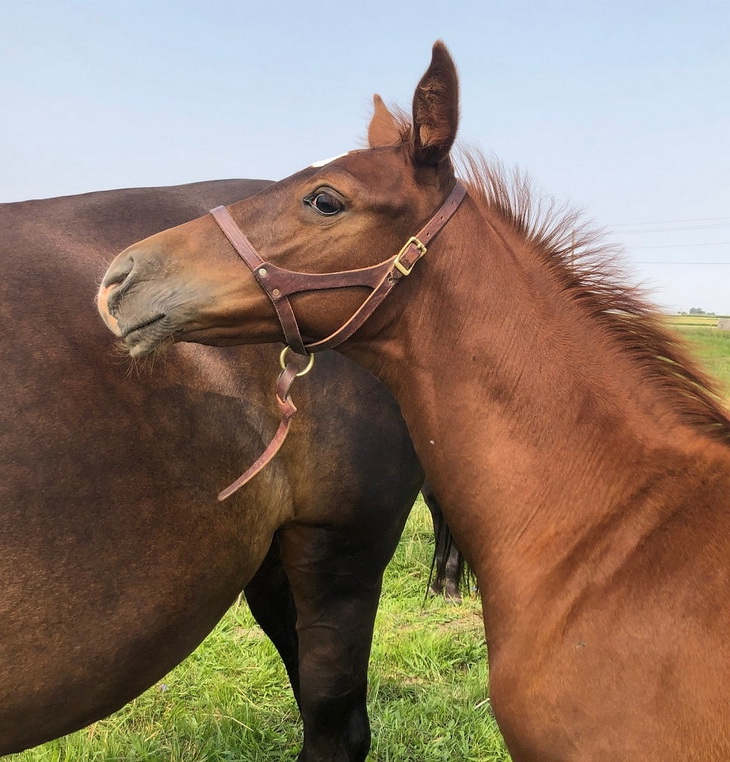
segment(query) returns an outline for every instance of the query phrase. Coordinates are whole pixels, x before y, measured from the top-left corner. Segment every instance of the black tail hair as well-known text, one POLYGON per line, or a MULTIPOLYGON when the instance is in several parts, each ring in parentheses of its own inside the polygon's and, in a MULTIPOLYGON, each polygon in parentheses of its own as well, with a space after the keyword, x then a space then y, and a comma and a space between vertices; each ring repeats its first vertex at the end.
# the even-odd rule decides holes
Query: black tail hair
POLYGON ((423 498, 431 513, 434 529, 435 543, 428 584, 430 591, 435 594, 442 594, 446 597, 459 601, 464 593, 469 593, 476 585, 475 577, 454 539, 437 500, 429 483, 425 482, 422 488, 423 498))

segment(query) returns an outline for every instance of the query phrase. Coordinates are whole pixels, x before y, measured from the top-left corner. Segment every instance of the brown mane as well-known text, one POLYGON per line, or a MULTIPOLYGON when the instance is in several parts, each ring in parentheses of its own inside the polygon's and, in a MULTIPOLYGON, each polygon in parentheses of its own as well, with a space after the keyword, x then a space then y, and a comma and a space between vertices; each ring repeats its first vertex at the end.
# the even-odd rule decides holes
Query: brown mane
POLYGON ((460 160, 466 180, 475 199, 497 213, 520 233, 544 256, 545 264, 555 273, 568 295, 581 306, 592 320, 598 321, 623 348, 635 358, 646 380, 654 385, 675 405, 682 419, 689 425, 730 445, 730 418, 723 405, 717 384, 692 357, 687 344, 681 337, 666 328, 663 319, 639 287, 626 283, 618 272, 617 259, 620 249, 605 242, 602 233, 585 222, 579 212, 535 194, 526 175, 515 169, 510 175, 497 161, 488 162, 480 153, 463 152, 460 160))

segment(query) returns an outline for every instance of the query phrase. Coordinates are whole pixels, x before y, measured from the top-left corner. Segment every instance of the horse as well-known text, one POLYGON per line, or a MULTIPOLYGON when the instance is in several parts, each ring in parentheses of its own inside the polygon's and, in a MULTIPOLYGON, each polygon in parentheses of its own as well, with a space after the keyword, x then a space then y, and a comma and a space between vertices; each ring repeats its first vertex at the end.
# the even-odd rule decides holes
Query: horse
POLYGON ((640 760, 730 760, 730 419, 712 384, 646 297, 623 278, 613 252, 573 215, 539 201, 526 183, 472 152, 461 159, 459 178, 451 155, 458 124, 458 78, 453 59, 440 41, 415 92, 409 118, 390 111, 377 96, 366 146, 321 166, 311 166, 247 199, 137 243, 116 257, 98 294, 99 310, 136 357, 170 341, 233 345, 288 340, 293 349, 312 351, 335 346, 384 381, 398 401, 422 465, 462 552, 475 570, 483 605, 493 710, 514 761, 640 760), (288 305, 296 321, 280 320, 279 313, 288 305))
POLYGON ((267 181, 229 180, 162 188, 129 189, 0 205, 1 316, 0 382, 0 664, 0 754, 15 752, 75 730, 116 710, 155 682, 199 644, 243 589, 254 616, 280 652, 304 720, 303 761, 365 760, 371 739, 366 705, 367 665, 383 571, 392 554, 424 476, 395 402, 382 385, 355 364, 332 352, 320 358, 315 372, 300 380, 297 395, 302 409, 288 441, 270 467, 223 505, 215 497, 258 453, 277 422, 267 370, 277 367, 277 350, 262 345, 225 351, 188 344, 148 365, 133 365, 111 346, 90 299, 113 255, 132 241, 203 214, 211 205, 230 203, 268 186, 267 181))

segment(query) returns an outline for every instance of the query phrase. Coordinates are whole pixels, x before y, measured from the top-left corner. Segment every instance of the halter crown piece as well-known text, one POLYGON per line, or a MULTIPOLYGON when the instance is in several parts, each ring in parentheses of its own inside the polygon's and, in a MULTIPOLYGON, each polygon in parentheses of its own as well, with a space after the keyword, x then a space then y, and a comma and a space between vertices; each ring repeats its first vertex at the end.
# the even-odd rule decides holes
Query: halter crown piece
POLYGON ((276 454, 286 438, 291 419, 296 410, 289 396, 289 390, 295 378, 308 372, 313 364, 313 355, 308 362, 302 356, 336 347, 363 325, 399 281, 410 274, 418 260, 426 254, 428 244, 441 230, 456 212, 467 193, 465 185, 458 179, 450 194, 418 233, 410 238, 396 255, 376 265, 355 270, 320 274, 296 272, 284 269, 263 260, 224 206, 215 207, 210 213, 241 259, 246 264, 273 305, 285 336, 286 346, 280 357, 282 371, 277 381, 276 399, 282 414, 282 419, 274 438, 259 459, 238 479, 219 494, 218 499, 223 501, 257 474, 276 454), (289 298, 292 294, 347 287, 368 287, 372 291, 348 321, 326 338, 305 345, 289 298), (289 360, 285 362, 288 348, 293 350, 289 360))

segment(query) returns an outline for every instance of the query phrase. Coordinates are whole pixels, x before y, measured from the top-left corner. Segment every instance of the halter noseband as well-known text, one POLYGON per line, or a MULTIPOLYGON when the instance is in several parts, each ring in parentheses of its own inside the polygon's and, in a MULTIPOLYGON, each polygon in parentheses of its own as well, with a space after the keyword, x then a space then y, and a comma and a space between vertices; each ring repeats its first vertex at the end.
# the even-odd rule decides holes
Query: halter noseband
POLYGON ((467 193, 466 186, 458 179, 454 187, 443 203, 416 235, 410 238, 396 255, 376 265, 355 270, 321 274, 303 273, 281 268, 263 259, 237 225, 225 206, 215 207, 210 213, 239 256, 251 271, 262 289, 273 304, 285 337, 286 344, 295 354, 285 363, 286 347, 279 359, 283 369, 277 381, 277 402, 282 414, 282 420, 273 440, 260 457, 242 476, 219 494, 218 499, 224 500, 259 472, 274 456, 285 440, 290 420, 296 410, 289 396, 289 390, 295 378, 311 370, 313 357, 304 370, 301 356, 337 347, 363 325, 399 281, 411 273, 418 260, 426 254, 428 245, 454 215, 467 193), (326 338, 305 345, 289 297, 297 293, 349 287, 368 287, 372 291, 349 320, 326 338))

